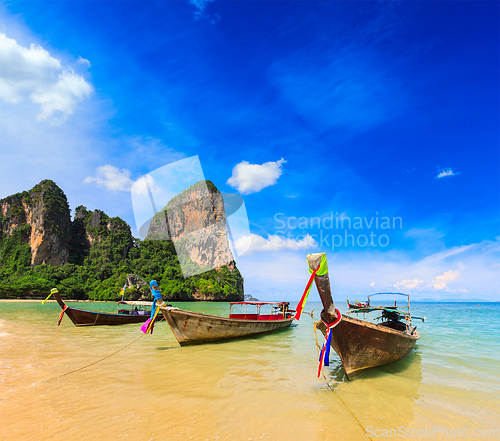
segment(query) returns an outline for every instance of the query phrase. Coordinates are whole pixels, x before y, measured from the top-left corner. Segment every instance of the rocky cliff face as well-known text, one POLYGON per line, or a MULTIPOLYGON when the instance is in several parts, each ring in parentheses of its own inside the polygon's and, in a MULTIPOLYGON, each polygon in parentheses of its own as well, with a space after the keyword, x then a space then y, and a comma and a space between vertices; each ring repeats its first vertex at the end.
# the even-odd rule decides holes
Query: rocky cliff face
POLYGON ((31 252, 31 267, 41 264, 59 266, 68 263, 81 264, 89 252, 90 248, 102 242, 111 241, 110 245, 114 245, 114 252, 118 252, 124 259, 132 245, 133 241, 129 226, 119 218, 110 218, 100 210, 89 212, 86 208, 81 206, 77 208, 74 221, 71 221, 67 199, 63 192, 53 181, 45 180, 32 189, 0 200, 0 239, 17 234, 22 242, 29 244, 31 252))
POLYGON ((75 217, 73 223, 73 236, 78 238, 79 243, 84 247, 88 249, 97 244, 107 240, 111 241, 111 245, 117 246, 124 259, 133 245, 133 238, 131 234, 130 227, 121 219, 117 217, 110 218, 102 211, 97 209, 92 212, 83 206, 78 206, 75 212, 75 217))
POLYGON ((170 240, 174 242, 185 276, 200 273, 202 268, 218 269, 225 265, 232 270, 235 264, 229 247, 226 229, 224 205, 222 195, 210 181, 201 181, 172 199, 163 210, 155 215, 149 227, 147 239, 154 240, 170 240), (190 268, 181 260, 186 257, 199 266, 198 270, 190 268), (192 274, 186 274, 186 272, 192 271, 192 274))
POLYGON ((31 265, 36 265, 44 263, 56 266, 64 264, 69 260, 69 242, 71 226, 69 206, 66 197, 62 191, 53 181, 44 180, 28 192, 23 192, 0 200, 0 210, 1 220, 0 225, 2 236, 10 236, 17 231, 22 232, 20 240, 30 245, 31 250, 31 265))

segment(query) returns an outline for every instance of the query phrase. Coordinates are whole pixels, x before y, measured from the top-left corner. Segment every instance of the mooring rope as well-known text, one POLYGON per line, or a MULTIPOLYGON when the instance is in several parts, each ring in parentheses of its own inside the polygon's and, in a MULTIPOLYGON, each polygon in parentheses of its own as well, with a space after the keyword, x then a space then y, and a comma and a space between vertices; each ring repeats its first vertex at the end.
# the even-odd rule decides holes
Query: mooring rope
MULTIPOLYGON (((65 373, 48 379, 43 381, 42 383, 48 382, 68 375, 78 372, 96 364, 97 364, 107 359, 125 349, 130 346, 145 335, 147 334, 142 333, 141 335, 121 348, 114 352, 98 360, 79 368, 65 373)), ((157 324, 164 320, 164 316, 163 318, 159 320, 156 324, 157 324)))
MULTIPOLYGON (((364 427, 354 413, 340 396, 330 384, 326 376, 323 366, 321 368, 322 375, 328 387, 339 399, 349 411, 354 418, 362 429, 365 434, 369 439, 373 441, 372 439, 367 433, 364 427)), ((314 322, 314 329, 316 342, 316 346, 318 354, 318 359, 320 355, 320 346, 318 342, 317 329, 317 323, 320 323, 318 322, 314 322)))

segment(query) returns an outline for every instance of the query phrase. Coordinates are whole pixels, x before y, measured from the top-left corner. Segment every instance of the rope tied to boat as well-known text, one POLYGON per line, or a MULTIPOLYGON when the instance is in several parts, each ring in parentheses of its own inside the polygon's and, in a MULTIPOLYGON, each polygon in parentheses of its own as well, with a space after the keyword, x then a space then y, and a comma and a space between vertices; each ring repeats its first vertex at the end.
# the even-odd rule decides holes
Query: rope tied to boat
MULTIPOLYGON (((329 359, 331 344, 331 339, 332 335, 331 330, 337 326, 340 322, 342 318, 342 315, 338 309, 336 309, 337 318, 331 323, 327 323, 323 318, 321 313, 321 321, 325 324, 326 328, 325 335, 325 339, 322 347, 320 353, 319 357, 318 378, 320 377, 322 366, 329 366, 329 359)), ((322 313, 325 311, 323 309, 322 313)))
MULTIPOLYGON (((42 382, 43 383, 58 379, 65 376, 81 371, 89 367, 99 363, 105 360, 122 351, 134 343, 146 334, 142 334, 138 336, 138 337, 119 349, 95 361, 81 367, 65 373, 48 379, 42 382)), ((164 320, 162 317, 159 321, 160 322, 164 320)))

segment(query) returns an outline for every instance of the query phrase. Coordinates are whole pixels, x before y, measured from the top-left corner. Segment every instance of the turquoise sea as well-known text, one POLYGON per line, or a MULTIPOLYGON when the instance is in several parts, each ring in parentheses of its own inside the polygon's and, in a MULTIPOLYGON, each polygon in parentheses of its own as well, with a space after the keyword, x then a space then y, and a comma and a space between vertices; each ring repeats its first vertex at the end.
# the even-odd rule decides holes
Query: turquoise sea
MULTIPOLYGON (((153 335, 142 335, 138 325, 76 328, 67 317, 57 326, 60 307, 55 303, 0 301, 0 440, 47 439, 81 440, 110 439, 148 440, 258 440, 353 440, 399 438, 470 439, 499 439, 500 403, 500 303, 412 303, 412 315, 427 317, 425 323, 416 322, 421 337, 412 353, 400 362, 366 371, 352 381, 347 381, 337 355, 332 350, 330 366, 324 369, 331 387, 316 376, 318 364, 313 320, 304 314, 298 325, 276 333, 246 339, 180 348, 165 321, 158 324, 153 335)), ((228 303, 173 303, 180 308, 217 315, 227 315, 228 303)), ((115 303, 81 302, 71 305, 78 308, 115 312, 115 303)), ((321 304, 308 302, 305 309, 319 315, 321 304)), ((346 308, 341 303, 337 306, 343 312, 346 308)))

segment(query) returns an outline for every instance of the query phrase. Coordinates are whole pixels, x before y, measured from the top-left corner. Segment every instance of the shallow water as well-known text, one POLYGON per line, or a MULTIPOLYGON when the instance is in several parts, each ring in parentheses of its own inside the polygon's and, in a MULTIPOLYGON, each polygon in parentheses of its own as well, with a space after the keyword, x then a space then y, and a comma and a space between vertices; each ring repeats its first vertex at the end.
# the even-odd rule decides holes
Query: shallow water
MULTIPOLYGON (((260 337, 181 348, 165 322, 157 324, 153 335, 142 335, 139 325, 76 328, 66 316, 57 328, 60 307, 54 302, 1 302, 0 310, 0 439, 62 439, 69 440, 112 439, 148 440, 254 440, 258 439, 289 440, 366 440, 365 429, 372 439, 382 438, 382 429, 393 429, 390 437, 441 438, 447 429, 449 439, 458 430, 462 438, 499 438, 500 393, 500 303, 466 304, 412 303, 412 314, 427 317, 426 323, 417 322, 421 337, 412 353, 400 362, 367 371, 351 382, 346 381, 338 356, 332 351, 330 365, 325 371, 333 390, 328 388, 323 378, 317 379, 317 357, 313 321, 304 314, 298 326, 260 337)), ((217 315, 227 315, 228 303, 173 303, 180 308, 217 315)), ((77 308, 116 312, 116 305, 109 303, 76 303, 77 308)), ((306 310, 314 309, 318 317, 321 304, 308 303, 306 310)))

